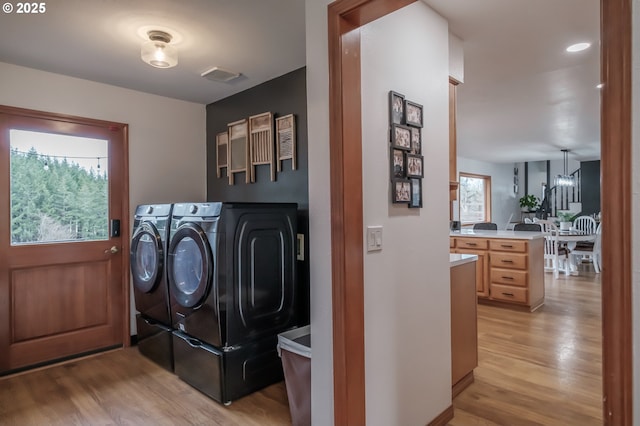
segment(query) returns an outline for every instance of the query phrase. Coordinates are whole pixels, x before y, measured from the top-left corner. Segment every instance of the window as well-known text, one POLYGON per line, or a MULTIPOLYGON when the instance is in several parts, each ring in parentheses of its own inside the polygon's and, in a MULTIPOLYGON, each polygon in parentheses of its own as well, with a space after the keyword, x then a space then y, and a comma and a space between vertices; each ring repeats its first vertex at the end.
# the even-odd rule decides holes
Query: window
POLYGON ((472 224, 482 222, 491 222, 491 177, 487 176, 465 173, 461 172, 459 178, 459 216, 461 224, 472 224))

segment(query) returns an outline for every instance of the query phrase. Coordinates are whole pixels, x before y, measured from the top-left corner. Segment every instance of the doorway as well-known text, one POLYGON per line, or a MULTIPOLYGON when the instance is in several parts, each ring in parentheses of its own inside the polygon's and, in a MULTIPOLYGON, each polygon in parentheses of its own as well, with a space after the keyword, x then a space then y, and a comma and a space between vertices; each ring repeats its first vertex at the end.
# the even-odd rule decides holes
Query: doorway
MULTIPOLYGON (((363 284, 362 155, 360 98, 359 27, 412 3, 414 0, 338 0, 329 5, 328 17, 329 37, 331 178, 332 210, 332 265, 334 356, 334 423, 339 424, 365 424, 363 284)), ((632 423, 631 267, 631 172, 631 7, 629 0, 609 0, 601 2, 602 77, 604 85, 602 96, 602 209, 604 226, 603 241, 602 307, 603 329, 603 405, 605 424, 627 425, 632 423)), ((438 418, 439 424, 445 422, 452 411, 438 418)))
POLYGON ((129 328, 128 251, 128 216, 127 125, 29 110, 0 106, 0 261, 0 375, 77 355, 128 344, 129 328))

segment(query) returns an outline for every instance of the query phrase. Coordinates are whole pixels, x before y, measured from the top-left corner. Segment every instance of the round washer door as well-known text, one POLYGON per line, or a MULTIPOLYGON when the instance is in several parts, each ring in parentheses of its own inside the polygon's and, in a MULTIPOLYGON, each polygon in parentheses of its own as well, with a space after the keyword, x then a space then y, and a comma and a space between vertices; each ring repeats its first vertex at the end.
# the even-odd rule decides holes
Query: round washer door
POLYGON ((205 234, 197 224, 189 223, 180 226, 172 238, 168 250, 168 262, 167 267, 170 286, 171 291, 177 303, 184 307, 190 308, 201 303, 208 293, 214 268, 210 247, 205 234))
POLYGON ((143 223, 134 235, 132 239, 130 253, 130 262, 134 285, 139 290, 145 293, 153 291, 160 281, 163 267, 163 261, 164 255, 161 241, 161 237, 154 225, 150 223, 143 223))

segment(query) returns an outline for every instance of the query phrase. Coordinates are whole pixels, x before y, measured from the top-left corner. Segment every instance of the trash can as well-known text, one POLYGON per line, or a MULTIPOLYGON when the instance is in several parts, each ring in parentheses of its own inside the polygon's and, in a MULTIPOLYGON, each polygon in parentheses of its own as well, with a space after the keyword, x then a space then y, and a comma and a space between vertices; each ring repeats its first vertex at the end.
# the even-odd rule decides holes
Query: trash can
POLYGON ((293 426, 311 426, 311 356, 310 325, 287 331, 279 334, 277 349, 281 358, 285 380, 289 405, 293 426))

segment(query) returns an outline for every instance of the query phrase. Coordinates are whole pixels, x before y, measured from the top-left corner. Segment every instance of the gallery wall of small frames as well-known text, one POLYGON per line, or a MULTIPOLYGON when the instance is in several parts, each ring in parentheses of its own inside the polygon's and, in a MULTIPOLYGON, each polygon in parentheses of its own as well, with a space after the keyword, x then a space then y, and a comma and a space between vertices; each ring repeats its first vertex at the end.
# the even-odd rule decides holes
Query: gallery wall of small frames
POLYGON ((296 170, 296 141, 295 116, 291 114, 275 118, 275 124, 273 112, 266 112, 228 124, 228 130, 216 135, 216 172, 218 178, 223 177, 222 169, 226 169, 229 185, 234 185, 234 173, 245 172, 245 183, 254 183, 256 174, 255 167, 259 165, 269 165, 271 181, 276 181, 276 171, 282 171, 282 161, 292 159, 292 170, 296 170))
POLYGON ((423 207, 422 198, 422 180, 424 176, 424 160, 422 151, 423 106, 414 102, 405 99, 405 96, 393 91, 389 91, 390 164, 391 192, 391 203, 405 204, 410 208, 419 208, 423 207))

